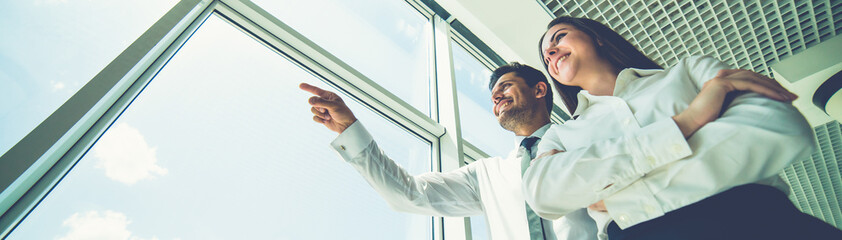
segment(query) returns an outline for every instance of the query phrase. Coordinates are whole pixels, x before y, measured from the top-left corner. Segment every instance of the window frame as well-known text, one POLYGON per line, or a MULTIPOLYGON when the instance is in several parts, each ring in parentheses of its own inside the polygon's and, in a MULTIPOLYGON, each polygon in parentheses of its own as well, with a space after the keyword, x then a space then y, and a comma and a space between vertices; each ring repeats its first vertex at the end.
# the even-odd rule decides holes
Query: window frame
MULTIPOLYGON (((416 109, 305 37, 260 7, 248 0, 180 0, 170 10, 60 107, 26 136, 0 157, 0 201, 0 238, 5 238, 63 178, 142 91, 208 17, 215 13, 247 34, 329 85, 337 89, 417 137, 431 143, 432 170, 441 172, 452 170, 465 165, 467 159, 487 157, 485 153, 462 139, 461 135, 450 39, 455 40, 488 67, 497 65, 457 31, 452 25, 456 20, 433 1, 419 0, 405 0, 409 5, 432 22, 432 40, 429 47, 430 83, 430 116, 416 109)), ((433 217, 433 239, 470 239, 470 218, 433 217)))
POLYGON ((204 19, 211 13, 213 2, 206 0, 181 0, 135 41, 52 114, 10 149, 0 157, 0 167, 1 171, 0 188, 4 188, 0 196, 0 238, 5 238, 13 229, 55 186, 125 108, 130 102, 166 63, 166 62, 201 24, 200 19, 204 19))

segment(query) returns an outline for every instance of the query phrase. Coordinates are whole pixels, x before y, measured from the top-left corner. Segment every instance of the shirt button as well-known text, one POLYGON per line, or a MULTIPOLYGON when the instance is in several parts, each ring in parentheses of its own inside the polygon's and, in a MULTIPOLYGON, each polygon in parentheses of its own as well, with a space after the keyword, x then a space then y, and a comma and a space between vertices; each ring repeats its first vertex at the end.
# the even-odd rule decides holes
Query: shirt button
POLYGON ((627 215, 623 214, 619 216, 617 220, 621 222, 626 222, 628 219, 627 215))
POLYGON ((650 205, 646 205, 645 204, 644 209, 648 214, 650 214, 654 213, 655 209, 650 205))
POLYGON ((681 152, 683 148, 682 149, 682 145, 678 144, 673 144, 672 148, 674 152, 681 152))
POLYGON ((341 150, 346 150, 346 147, 344 145, 340 145, 341 150))
POLYGON ((652 156, 647 156, 647 160, 650 165, 653 166, 655 165, 656 161, 656 159, 652 156))

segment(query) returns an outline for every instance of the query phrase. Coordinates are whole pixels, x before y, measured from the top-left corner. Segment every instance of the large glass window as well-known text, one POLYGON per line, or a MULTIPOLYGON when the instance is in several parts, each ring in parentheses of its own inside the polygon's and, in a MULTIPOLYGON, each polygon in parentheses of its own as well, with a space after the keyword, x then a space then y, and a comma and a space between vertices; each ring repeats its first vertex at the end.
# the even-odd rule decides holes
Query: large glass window
POLYGON ((514 145, 512 138, 514 135, 500 126, 492 111, 493 106, 488 84, 491 71, 487 68, 458 44, 451 40, 454 67, 462 133, 462 137, 491 156, 500 156, 504 157, 513 149, 514 145))
MULTIPOLYGON (((10 235, 8 239, 432 239, 431 217, 393 212, 356 171, 330 150, 329 143, 338 135, 312 121, 307 100, 311 96, 296 87, 302 81, 333 90, 287 60, 274 53, 217 17, 212 15, 120 117, 42 202, 23 221, 10 235)), ((343 95, 360 121, 367 125, 383 150, 413 174, 430 171, 430 143, 415 137, 343 95)))
POLYGON ((315 1, 283 0, 254 0, 258 5, 342 60, 417 109, 429 116, 429 61, 428 52, 431 35, 431 23, 422 15, 403 1, 385 0, 357 0, 353 1, 337 0, 315 1))
POLYGON ((124 49, 176 3, 171 0, 131 1, 127 0, 88 0, 84 1, 36 0, 32 1, 5 1, 0 8, 0 57, 0 156, 7 151, 33 129, 91 79, 124 49))

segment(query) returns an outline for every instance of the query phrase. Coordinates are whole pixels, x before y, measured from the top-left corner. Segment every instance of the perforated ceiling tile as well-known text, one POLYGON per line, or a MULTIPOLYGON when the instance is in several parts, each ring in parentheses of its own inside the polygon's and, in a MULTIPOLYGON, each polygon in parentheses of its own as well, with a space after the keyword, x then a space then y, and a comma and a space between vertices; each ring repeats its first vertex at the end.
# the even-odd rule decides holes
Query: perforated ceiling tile
POLYGON ((802 211, 819 218, 837 227, 842 227, 842 200, 842 174, 840 174, 840 167, 842 155, 842 126, 837 122, 833 121, 814 128, 817 138, 818 150, 811 155, 810 159, 797 162, 785 169, 781 175, 790 185, 792 191, 790 196, 793 201, 802 211))
POLYGON ((588 17, 604 23, 628 39, 645 53, 663 66, 671 66, 686 56, 706 54, 710 55, 739 68, 750 69, 767 75, 771 73, 769 66, 783 58, 797 53, 828 39, 842 32, 842 1, 835 0, 813 1, 690 1, 686 0, 676 1, 596 1, 592 0, 576 1, 552 0, 538 0, 551 13, 556 16, 588 17))

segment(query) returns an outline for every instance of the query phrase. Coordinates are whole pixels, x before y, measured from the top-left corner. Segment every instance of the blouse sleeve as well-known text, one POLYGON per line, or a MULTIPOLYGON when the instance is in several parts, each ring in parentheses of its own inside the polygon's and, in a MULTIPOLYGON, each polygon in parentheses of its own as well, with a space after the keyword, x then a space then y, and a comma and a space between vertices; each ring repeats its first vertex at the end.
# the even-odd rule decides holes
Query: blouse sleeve
MULTIPOLYGON (((815 149, 815 135, 806 120, 791 103, 773 100, 754 93, 741 93, 733 100, 719 118, 707 124, 696 132, 687 140, 693 151, 692 155, 676 163, 666 166, 664 170, 647 176, 603 200, 609 213, 621 228, 626 228, 651 219, 737 186, 776 177, 785 168, 797 160, 807 159, 815 149)), ((704 83, 716 76, 719 70, 732 68, 710 56, 686 58, 683 63, 696 88, 701 89, 704 83)))

